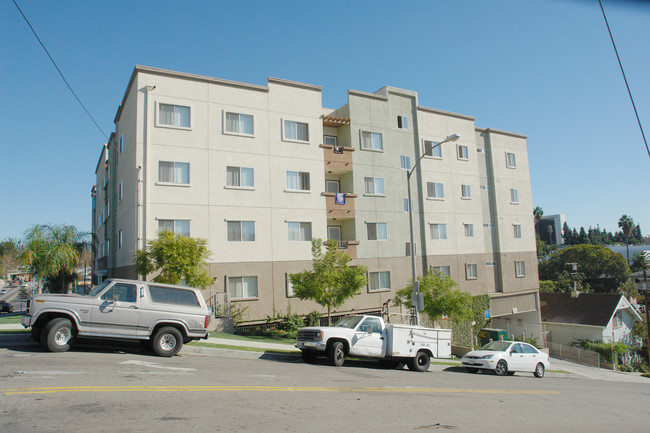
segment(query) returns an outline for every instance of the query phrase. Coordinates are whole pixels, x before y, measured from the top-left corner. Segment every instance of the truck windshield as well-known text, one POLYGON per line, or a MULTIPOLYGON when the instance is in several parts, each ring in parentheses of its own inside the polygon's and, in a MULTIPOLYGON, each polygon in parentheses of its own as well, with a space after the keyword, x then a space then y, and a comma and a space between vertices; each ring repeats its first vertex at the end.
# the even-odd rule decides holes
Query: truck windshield
POLYGON ((88 293, 87 296, 93 297, 97 295, 98 294, 112 282, 111 280, 105 280, 105 281, 88 293))
POLYGON ((363 318, 360 316, 349 316, 343 318, 336 322, 333 326, 338 327, 343 327, 345 328, 354 329, 361 320, 363 318))

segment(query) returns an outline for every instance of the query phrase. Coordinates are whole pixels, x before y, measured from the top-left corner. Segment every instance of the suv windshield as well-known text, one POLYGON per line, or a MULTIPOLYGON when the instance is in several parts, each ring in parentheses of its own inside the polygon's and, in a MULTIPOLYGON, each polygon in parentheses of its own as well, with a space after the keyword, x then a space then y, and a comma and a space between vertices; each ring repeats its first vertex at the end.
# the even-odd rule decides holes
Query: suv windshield
POLYGON ((98 294, 112 282, 111 280, 105 280, 105 281, 88 293, 87 296, 93 297, 97 295, 98 294))
POLYGON ((345 328, 354 329, 361 320, 363 318, 360 316, 349 316, 343 318, 336 322, 333 326, 338 327, 343 327, 345 328))
POLYGON ((506 351, 511 344, 510 342, 498 341, 494 341, 487 344, 480 348, 480 350, 497 351, 506 351))

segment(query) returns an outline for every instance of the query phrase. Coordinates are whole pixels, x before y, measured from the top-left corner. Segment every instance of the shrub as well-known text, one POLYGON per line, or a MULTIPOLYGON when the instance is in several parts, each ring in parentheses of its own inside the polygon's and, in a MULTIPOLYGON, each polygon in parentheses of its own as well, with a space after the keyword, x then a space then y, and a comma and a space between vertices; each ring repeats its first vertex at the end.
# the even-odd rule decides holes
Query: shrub
POLYGON ((317 311, 312 311, 305 317, 305 321, 306 326, 311 327, 320 326, 320 324, 321 314, 317 311))
POLYGON ((304 320, 300 315, 296 314, 289 314, 284 317, 278 326, 279 329, 286 332, 291 332, 295 333, 298 329, 304 326, 304 320))
POLYGON ((531 335, 530 337, 520 336, 514 336, 513 339, 515 341, 522 341, 527 343, 535 347, 539 347, 538 346, 537 338, 536 338, 531 335))

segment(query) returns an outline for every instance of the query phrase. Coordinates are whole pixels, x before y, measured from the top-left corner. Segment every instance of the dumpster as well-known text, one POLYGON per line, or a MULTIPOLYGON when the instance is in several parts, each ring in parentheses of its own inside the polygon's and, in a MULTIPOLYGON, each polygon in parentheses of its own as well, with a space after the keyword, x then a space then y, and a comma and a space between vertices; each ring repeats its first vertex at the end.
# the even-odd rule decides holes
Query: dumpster
POLYGON ((482 328, 479 333, 479 337, 480 345, 482 346, 492 341, 505 341, 507 338, 507 331, 502 329, 486 328, 482 328))

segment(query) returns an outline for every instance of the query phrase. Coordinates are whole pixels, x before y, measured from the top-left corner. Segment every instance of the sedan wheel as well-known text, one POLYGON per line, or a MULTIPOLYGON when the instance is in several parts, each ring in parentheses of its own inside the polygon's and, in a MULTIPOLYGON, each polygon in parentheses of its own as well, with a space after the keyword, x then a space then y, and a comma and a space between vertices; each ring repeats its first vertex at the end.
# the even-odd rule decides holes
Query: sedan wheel
POLYGON ((507 374, 508 370, 507 364, 504 360, 500 360, 497 364, 495 370, 496 375, 503 376, 507 374))
POLYGON ((542 378, 544 376, 545 372, 545 368, 543 364, 542 363, 538 363, 536 367, 534 372, 534 376, 538 378, 542 378))

